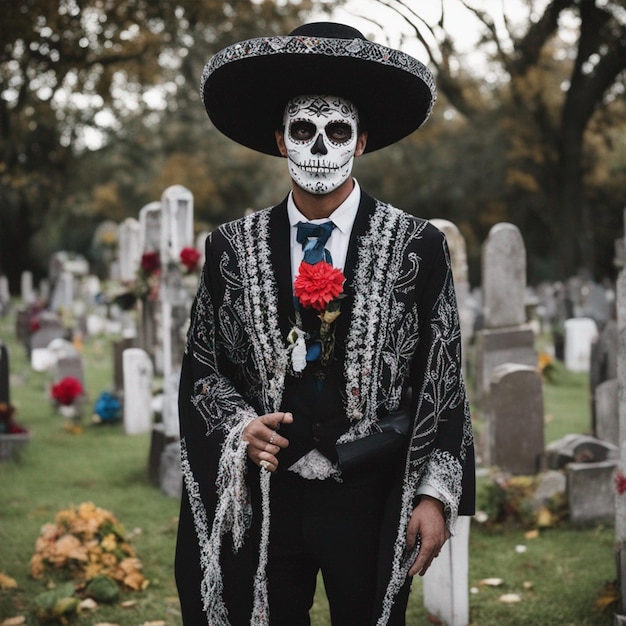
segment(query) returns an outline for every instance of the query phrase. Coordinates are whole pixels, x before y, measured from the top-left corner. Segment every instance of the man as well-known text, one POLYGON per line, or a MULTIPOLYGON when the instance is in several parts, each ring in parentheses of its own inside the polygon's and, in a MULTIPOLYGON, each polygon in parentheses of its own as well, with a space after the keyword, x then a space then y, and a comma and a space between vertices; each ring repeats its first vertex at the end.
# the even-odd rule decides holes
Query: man
POLYGON ((205 268, 193 310, 180 387, 181 446, 184 487, 177 546, 176 575, 185 625, 308 625, 318 571, 322 571, 333 626, 403 625, 411 577, 425 572, 454 527, 457 515, 474 513, 474 468, 471 424, 461 371, 459 322, 447 248, 443 236, 432 225, 368 196, 351 176, 353 159, 399 140, 420 126, 428 116, 435 98, 433 75, 414 58, 366 40, 359 31, 337 23, 315 23, 298 28, 288 36, 254 39, 230 46, 210 59, 202 78, 203 102, 212 121, 227 136, 258 151, 286 158, 293 190, 281 204, 220 227, 208 238, 205 268))

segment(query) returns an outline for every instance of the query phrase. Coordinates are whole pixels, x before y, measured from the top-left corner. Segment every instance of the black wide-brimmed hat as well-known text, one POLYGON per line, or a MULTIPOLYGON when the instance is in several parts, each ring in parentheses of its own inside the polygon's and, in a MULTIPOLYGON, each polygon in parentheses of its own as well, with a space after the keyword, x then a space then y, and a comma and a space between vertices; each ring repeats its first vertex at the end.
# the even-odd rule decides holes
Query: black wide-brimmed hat
POLYGON ((292 97, 304 95, 332 95, 350 100, 358 109, 362 127, 369 132, 366 152, 372 152, 396 142, 420 127, 429 115, 436 98, 435 82, 432 74, 422 63, 403 52, 369 41, 355 28, 331 22, 318 22, 301 26, 288 35, 256 38, 233 44, 214 55, 205 66, 201 81, 201 95, 209 117, 219 130, 234 141, 266 154, 280 156, 276 145, 274 131, 281 127, 284 108, 292 97))

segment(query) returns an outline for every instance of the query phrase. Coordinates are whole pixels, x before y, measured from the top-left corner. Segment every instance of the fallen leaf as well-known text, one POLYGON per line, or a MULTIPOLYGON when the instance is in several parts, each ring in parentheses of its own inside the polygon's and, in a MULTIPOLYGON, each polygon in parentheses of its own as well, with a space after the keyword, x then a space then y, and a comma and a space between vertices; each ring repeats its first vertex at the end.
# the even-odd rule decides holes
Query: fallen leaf
POLYGON ((0 573, 0 589, 14 589, 18 587, 16 580, 9 576, 1 572, 0 573))
POLYGON ((528 531, 524 534, 524 538, 529 540, 538 538, 540 532, 536 529, 533 530, 528 531))
POLYGON ((505 594, 499 597, 499 601, 505 603, 516 603, 521 602, 522 598, 519 594, 512 593, 508 593, 510 594, 505 594))
POLYGON ((493 587, 501 586, 503 584, 504 580, 500 578, 485 578, 487 579, 482 579, 479 583, 479 584, 493 587))
POLYGON ((26 616, 16 616, 14 617, 8 618, 0 622, 0 626, 19 626, 26 623, 26 616))
POLYGON ((530 581, 525 581, 523 584, 523 588, 526 590, 530 590, 534 588, 534 583, 530 581))
POLYGON ((85 599, 81 601, 79 605, 79 609, 84 610, 95 610, 99 607, 98 606, 97 602, 92 598, 85 598, 85 599))
POLYGON ((137 605, 135 600, 127 600, 120 603, 121 608, 132 608, 137 605))

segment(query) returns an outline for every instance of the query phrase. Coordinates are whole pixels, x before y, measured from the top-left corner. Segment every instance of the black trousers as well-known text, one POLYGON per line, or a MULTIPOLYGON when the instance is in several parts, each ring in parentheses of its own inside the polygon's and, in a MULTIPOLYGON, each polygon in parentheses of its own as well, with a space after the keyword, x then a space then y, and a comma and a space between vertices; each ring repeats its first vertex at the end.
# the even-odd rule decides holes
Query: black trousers
MULTIPOLYGON (((345 479, 342 483, 332 480, 307 480, 287 471, 279 471, 271 478, 271 528, 267 571, 271 626, 310 626, 309 614, 314 598, 318 574, 321 570, 330 609, 332 626, 367 626, 374 623, 380 537, 386 497, 390 487, 388 474, 373 472, 345 479)), ((251 599, 242 595, 241 577, 243 573, 240 555, 232 557, 227 549, 223 557, 224 579, 224 596, 232 626, 249 626, 251 599)), ((410 584, 408 580, 394 607, 393 626, 403 626, 410 584)), ((259 546, 254 539, 250 544, 259 546)))

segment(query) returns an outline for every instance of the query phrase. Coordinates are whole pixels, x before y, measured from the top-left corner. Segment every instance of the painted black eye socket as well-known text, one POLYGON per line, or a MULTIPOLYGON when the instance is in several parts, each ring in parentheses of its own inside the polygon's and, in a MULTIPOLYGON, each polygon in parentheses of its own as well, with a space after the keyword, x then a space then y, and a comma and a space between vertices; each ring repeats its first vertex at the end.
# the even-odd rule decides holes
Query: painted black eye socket
POLYGON ((306 141, 311 139, 315 136, 316 130, 315 125, 310 122, 304 121, 295 121, 290 125, 289 132, 291 136, 294 140, 301 141, 306 141))
POLYGON ((326 133, 329 139, 336 143, 342 143, 346 142, 350 140, 352 136, 352 129, 350 125, 346 123, 340 122, 330 123, 326 128, 326 133))

